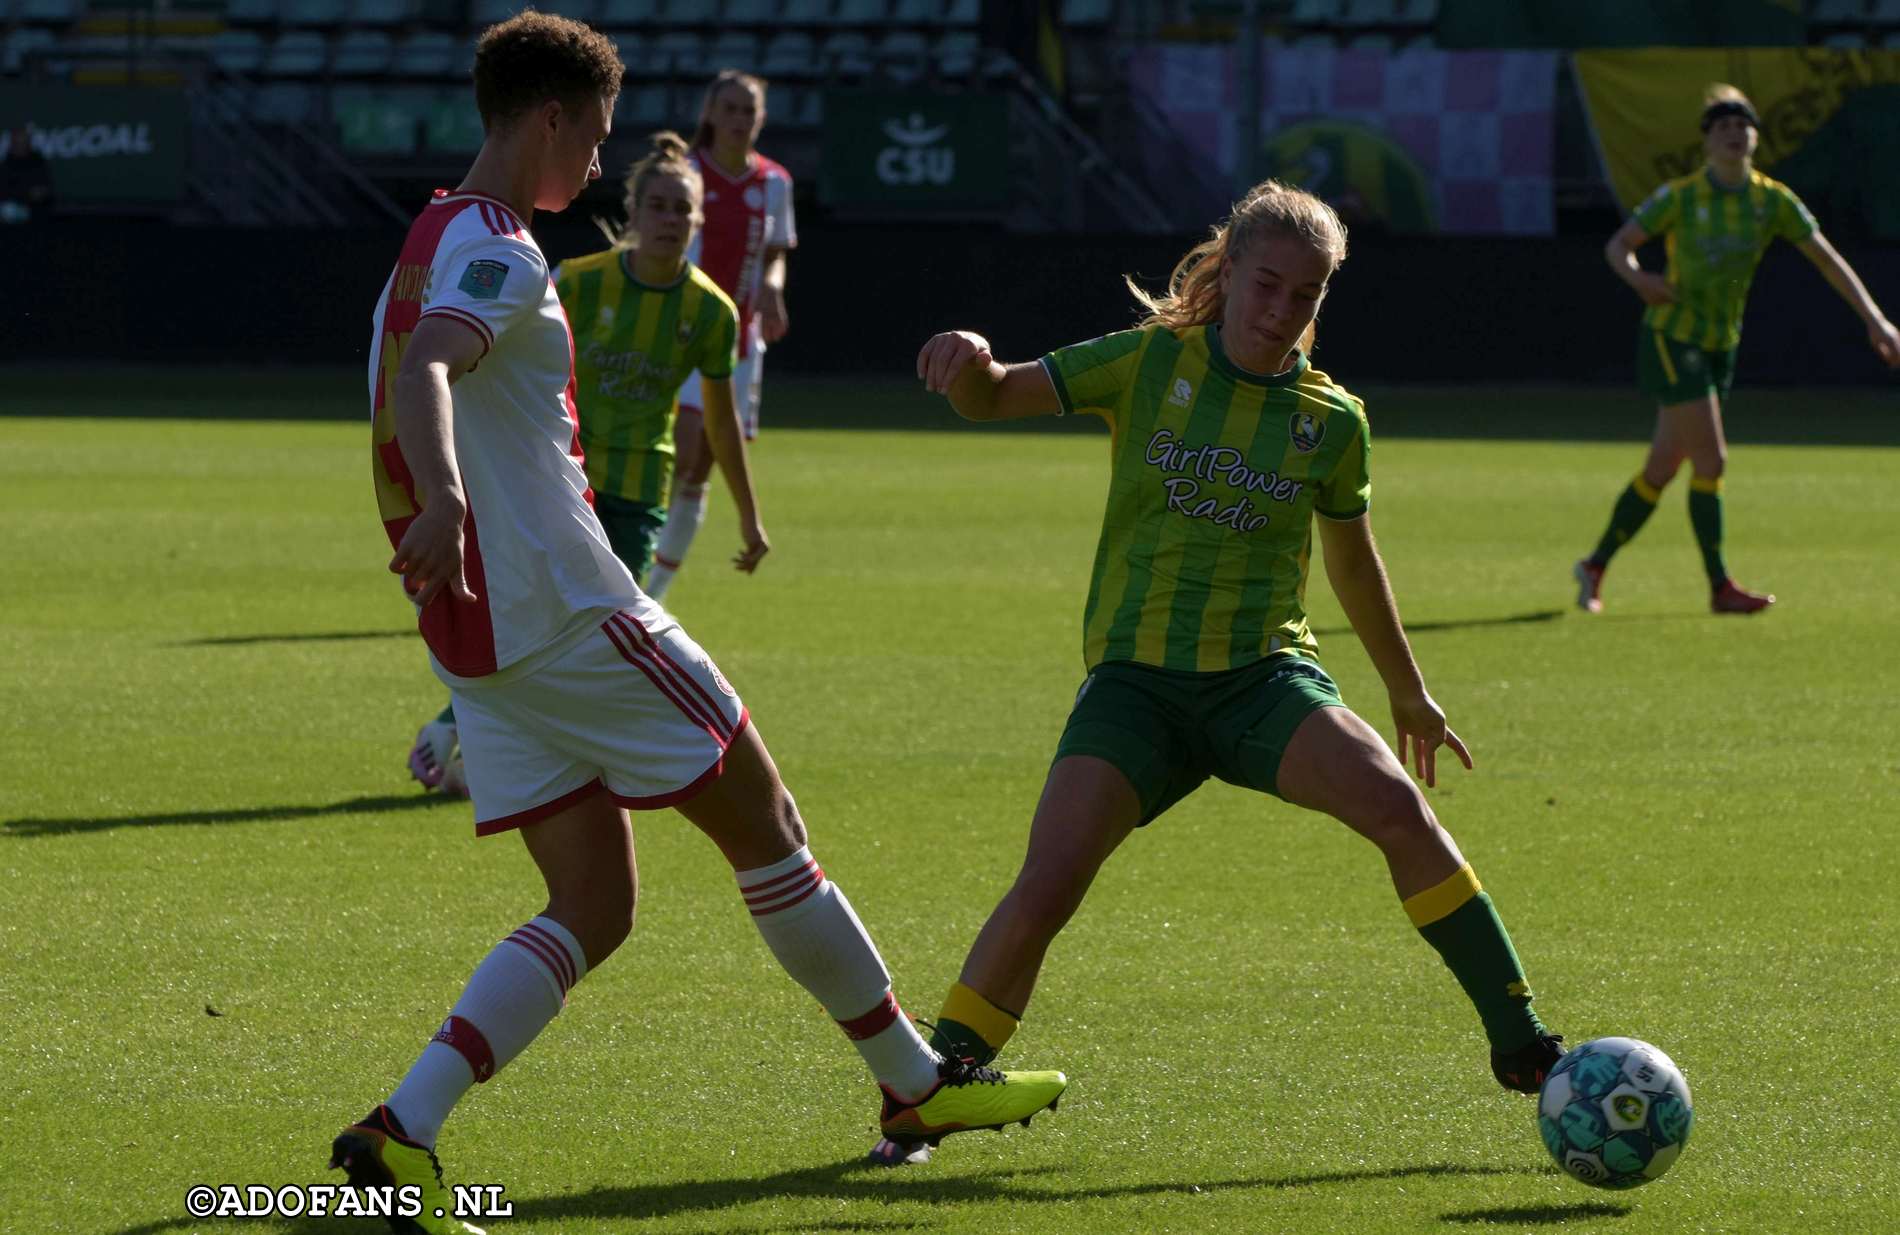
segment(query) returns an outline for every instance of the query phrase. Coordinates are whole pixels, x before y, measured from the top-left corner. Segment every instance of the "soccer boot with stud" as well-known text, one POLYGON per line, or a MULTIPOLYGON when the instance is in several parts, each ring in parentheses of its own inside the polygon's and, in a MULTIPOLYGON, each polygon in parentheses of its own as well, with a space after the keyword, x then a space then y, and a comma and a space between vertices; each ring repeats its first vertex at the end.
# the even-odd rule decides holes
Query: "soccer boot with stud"
POLYGON ((885 1089, 880 1122, 884 1139, 904 1148, 907 1159, 918 1145, 933 1147, 953 1133, 983 1129, 1000 1129, 1015 1122, 1027 1126, 1035 1113, 1055 1108, 1068 1082, 1061 1071, 1005 1072, 979 1065, 968 1059, 945 1059, 939 1062, 939 1082, 920 1099, 905 1103, 885 1089))
POLYGON ((407 758, 407 765, 412 777, 427 789, 436 789, 450 796, 468 797, 455 723, 438 719, 422 725, 407 758))
POLYGON ((421 1191, 420 1213, 414 1218, 389 1216, 388 1225, 398 1235, 485 1235, 484 1231, 455 1217, 452 1195, 444 1183, 440 1165, 434 1153, 408 1138, 387 1106, 379 1106, 366 1119, 342 1131, 333 1141, 330 1169, 344 1169, 350 1187, 401 1188, 413 1185, 421 1191))
POLYGON ((1776 599, 1772 594, 1754 593, 1738 586, 1731 580, 1725 580, 1721 586, 1713 591, 1711 602, 1711 612, 1718 614, 1753 614, 1766 609, 1774 604, 1776 599))
POLYGON ((1602 611, 1601 588, 1605 568, 1584 558, 1573 565, 1573 576, 1578 585, 1577 607, 1585 612, 1598 613, 1602 611))
POLYGON ((1565 1054, 1562 1036, 1544 1032, 1524 1046, 1508 1052, 1493 1051, 1491 1057, 1492 1072, 1500 1085, 1509 1090, 1534 1095, 1538 1093, 1550 1071, 1565 1054))

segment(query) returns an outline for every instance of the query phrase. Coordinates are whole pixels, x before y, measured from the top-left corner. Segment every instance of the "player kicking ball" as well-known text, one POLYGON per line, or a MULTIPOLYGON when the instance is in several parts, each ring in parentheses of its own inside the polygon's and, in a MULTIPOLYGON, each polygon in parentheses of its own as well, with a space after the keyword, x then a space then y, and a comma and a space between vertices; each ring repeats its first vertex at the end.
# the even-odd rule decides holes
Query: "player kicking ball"
MULTIPOLYGON (((1015 1034, 1048 951, 1113 851, 1212 776, 1332 816, 1378 847, 1406 916, 1459 982, 1479 1015, 1498 1084, 1534 1094, 1563 1049, 1532 1009, 1527 977, 1492 901, 1404 766, 1431 787, 1441 748, 1472 764, 1413 660, 1370 526, 1369 429, 1362 403, 1309 364, 1316 315, 1347 249, 1345 228, 1332 209, 1308 193, 1267 180, 1176 265, 1165 298, 1134 291, 1149 313, 1137 328, 1056 350, 1038 362, 1002 365, 983 338, 960 330, 933 336, 918 355, 917 375, 963 417, 980 422, 1076 412, 1100 416, 1112 426, 1109 494, 1084 619, 1086 677, 1054 754, 1017 878, 980 931, 936 1022, 933 1046, 989 1063, 1015 1034), (1321 664, 1303 605, 1316 527, 1332 589, 1387 688, 1397 755, 1344 701, 1321 664)), ((888 1133, 870 1155, 885 1166, 918 1160, 917 1143, 888 1133)), ((1260 853, 1261 879, 1273 878, 1274 854, 1260 853)))
POLYGON ((895 1001, 887 968, 847 900, 811 855, 803 822, 742 702, 702 649, 634 583, 595 517, 578 439, 570 331, 543 256, 524 225, 534 209, 562 210, 596 177, 622 75, 614 44, 584 24, 531 10, 487 30, 477 45, 474 79, 487 139, 460 187, 439 191, 411 228, 376 311, 371 368, 373 489, 435 670, 452 692, 479 836, 518 830, 546 883, 547 905, 486 955, 447 1017, 388 1100, 334 1138, 331 1161, 357 1186, 417 1186, 423 1214, 390 1224, 435 1235, 478 1231, 455 1217, 433 1148, 444 1121, 472 1084, 486 1082, 523 1051, 562 1008, 572 988, 615 950, 631 930, 636 892, 634 841, 626 808, 675 807, 722 850, 759 932, 787 972, 816 998, 857 1048, 882 1090, 885 1135, 931 1141, 957 1131, 1006 1126, 1054 1105, 1067 1083, 1061 1072, 1003 1073, 931 1051, 895 1001))

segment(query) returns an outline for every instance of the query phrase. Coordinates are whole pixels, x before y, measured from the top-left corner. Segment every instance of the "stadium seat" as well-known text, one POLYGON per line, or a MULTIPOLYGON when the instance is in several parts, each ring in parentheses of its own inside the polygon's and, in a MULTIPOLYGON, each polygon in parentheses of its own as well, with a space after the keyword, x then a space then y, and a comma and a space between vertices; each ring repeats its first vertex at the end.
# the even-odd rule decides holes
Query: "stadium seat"
POLYGON ((280 19, 284 24, 295 27, 333 27, 344 19, 344 0, 282 0, 279 13, 280 19))
POLYGON ((929 61, 929 46, 927 36, 915 30, 895 30, 886 34, 876 45, 876 58, 881 69, 896 80, 907 83, 917 80, 925 74, 929 61))
POLYGON ((819 74, 815 45, 810 35, 800 32, 785 32, 774 35, 765 46, 761 71, 768 79, 807 79, 819 74))
POLYGON ((431 94, 423 119, 423 140, 428 150, 446 153, 468 155, 480 149, 485 135, 478 113, 464 88, 437 90, 431 94))
POLYGON ((1292 49, 1313 51, 1332 47, 1336 44, 1330 34, 1322 31, 1309 30, 1296 36, 1288 45, 1292 49))
POLYGON ((1863 24, 1868 16, 1866 0, 1814 0, 1808 18, 1812 24, 1863 24))
POLYGON ((1073 29, 1098 28, 1106 26, 1113 17, 1114 0, 1063 0, 1060 10, 1060 22, 1064 27, 1073 29))
POLYGON ((721 16, 718 0, 658 0, 656 18, 662 24, 685 26, 708 26, 720 23, 721 16))
POLYGON ((364 28, 384 28, 398 26, 411 20, 416 16, 417 6, 416 0, 348 0, 346 8, 347 25, 364 28))
POLYGON ((895 0, 892 16, 893 25, 940 25, 944 19, 944 6, 942 0, 895 0))
POLYGON ((601 26, 607 28, 645 28, 654 22, 656 10, 655 0, 604 0, 599 9, 598 21, 601 26))
POLYGON ((1395 21, 1399 24, 1420 27, 1434 27, 1439 17, 1439 0, 1398 0, 1395 21))
POLYGON ((255 73, 263 61, 263 37, 255 32, 246 30, 224 30, 209 40, 208 53, 212 62, 228 73, 241 74, 255 73))
POLYGON ((655 48, 651 40, 631 31, 617 31, 612 34, 620 51, 621 58, 631 78, 666 77, 671 71, 667 54, 655 48))
POLYGON ((974 72, 981 48, 977 35, 970 31, 955 31, 946 34, 937 41, 932 53, 937 73, 947 78, 958 78, 970 76, 974 72))
POLYGON ((727 0, 725 7, 725 21, 732 25, 770 25, 779 17, 779 6, 776 0, 727 0))
POLYGON ((868 37, 858 31, 839 31, 826 37, 820 51, 820 59, 829 72, 848 77, 861 77, 869 74, 873 67, 871 46, 868 37))
POLYGON ((79 0, 13 0, 17 20, 23 23, 60 25, 72 22, 80 16, 81 6, 79 0))
POLYGON ((636 133, 643 134, 662 128, 677 127, 685 122, 674 114, 670 88, 662 84, 647 84, 622 93, 616 109, 616 123, 636 133))
POLYGON ((417 147, 421 116, 430 104, 430 91, 413 88, 374 90, 363 87, 339 87, 332 93, 332 112, 337 124, 340 144, 351 153, 371 155, 406 155, 414 153, 417 147))
POLYGON ((1843 31, 1828 35, 1823 41, 1822 45, 1830 49, 1843 50, 1857 50, 1866 48, 1868 43, 1865 35, 1858 31, 1843 31))
POLYGON ((409 35, 395 46, 391 69, 393 75, 407 79, 422 79, 447 76, 452 72, 452 59, 455 45, 452 36, 442 32, 424 31, 409 35))
POLYGON ((236 24, 276 23, 279 15, 279 0, 229 0, 225 15, 227 21, 236 24))
POLYGON ((1873 21, 1882 25, 1900 25, 1900 0, 1874 0, 1871 16, 1873 21))
POLYGON ((1395 40, 1391 35, 1383 32, 1364 32, 1354 35, 1344 45, 1351 50, 1366 51, 1388 54, 1395 50, 1395 40))
POLYGON ((944 24, 959 27, 973 27, 979 22, 981 0, 947 0, 943 18, 944 24))
POLYGON ((18 28, 8 33, 0 53, 0 71, 9 74, 19 73, 24 67, 28 57, 53 47, 59 42, 57 36, 49 30, 30 28, 18 28))
POLYGON ((821 24, 830 21, 833 4, 832 0, 786 0, 779 20, 786 24, 821 24))
POLYGON ((838 0, 830 20, 835 24, 863 26, 882 25, 889 20, 889 6, 886 0, 838 0))
POLYGON ((393 57, 393 43, 389 35, 380 31, 368 30, 348 30, 340 36, 335 47, 331 67, 333 74, 342 77, 369 77, 383 75, 389 71, 393 57))
POLYGON ((652 41, 652 49, 670 66, 672 73, 695 76, 707 73, 704 45, 699 35, 693 31, 676 29, 663 32, 652 41))
POLYGON ((1342 19, 1343 0, 1295 0, 1290 19, 1292 23, 1299 26, 1330 25, 1337 23, 1342 19))
POLYGON ((1375 26, 1393 24, 1397 19, 1397 6, 1394 0, 1344 0, 1339 20, 1342 24, 1350 26, 1375 26))
POLYGON ((258 87, 252 97, 246 113, 250 119, 267 124, 284 125, 305 125, 316 119, 319 112, 320 91, 318 87, 300 82, 278 81, 264 84, 258 87))
POLYGON ((728 30, 716 36, 708 46, 703 57, 713 73, 729 67, 757 73, 762 58, 760 40, 756 34, 742 30, 728 30))
POLYGON ((328 58, 328 48, 323 34, 309 30, 293 30, 280 35, 267 50, 260 72, 265 77, 293 77, 317 75, 323 72, 328 58))

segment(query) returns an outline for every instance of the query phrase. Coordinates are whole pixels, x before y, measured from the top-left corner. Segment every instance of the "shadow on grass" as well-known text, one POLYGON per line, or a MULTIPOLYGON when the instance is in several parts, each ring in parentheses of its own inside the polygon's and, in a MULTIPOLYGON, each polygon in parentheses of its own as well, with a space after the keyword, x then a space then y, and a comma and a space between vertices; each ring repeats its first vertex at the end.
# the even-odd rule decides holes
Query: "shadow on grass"
POLYGON ((87 818, 16 818, 0 822, 0 836, 29 837, 105 831, 125 827, 288 821, 335 815, 385 812, 452 805, 460 800, 421 792, 415 794, 364 796, 322 805, 293 805, 87 818))
MULTIPOLYGON (((1563 609, 1549 609, 1502 616, 1436 621, 1404 621, 1404 629, 1408 634, 1417 633, 1460 630, 1509 625, 1545 623, 1563 618, 1568 611, 1563 609)), ((1352 629, 1348 626, 1333 628, 1315 628, 1312 633, 1316 636, 1339 636, 1353 634, 1352 629)))
POLYGON ((418 631, 414 626, 397 630, 356 631, 221 636, 177 641, 163 646, 182 647, 240 646, 273 643, 358 641, 418 637, 418 631))
MULTIPOLYGON (((898 1201, 931 1204, 1061 1204, 1077 1200, 1233 1191, 1270 1191, 1418 1177, 1466 1177, 1548 1173, 1528 1168, 1433 1164, 1274 1177, 1142 1183, 1101 1188, 1041 1188, 1020 1186, 1026 1181, 1063 1174, 1060 1167, 1048 1166, 964 1176, 939 1176, 926 1168, 891 1171, 856 1160, 757 1176, 590 1189, 584 1192, 535 1198, 511 1197, 515 1220, 560 1229, 567 1222, 589 1219, 654 1219, 716 1213, 768 1200, 795 1199, 852 1202, 882 1208, 898 1201)), ((815 1222, 803 1219, 775 1225, 720 1228, 720 1235, 767 1235, 795 1231, 873 1232, 907 1230, 935 1224, 897 1220, 840 1218, 815 1222)), ((125 1228, 114 1235, 152 1235, 205 1225, 182 1217, 125 1228)), ((336 1230, 335 1219, 298 1221, 285 1228, 293 1235, 322 1235, 336 1230)), ((1588 1212, 1574 1207, 1553 1212, 1588 1212)))
POLYGON ((1632 1207, 1598 1201, 1546 1206, 1510 1207, 1453 1212, 1442 1216, 1442 1221, 1462 1224, 1545 1225, 1561 1224, 1576 1219, 1599 1218, 1621 1218, 1632 1212, 1632 1207))

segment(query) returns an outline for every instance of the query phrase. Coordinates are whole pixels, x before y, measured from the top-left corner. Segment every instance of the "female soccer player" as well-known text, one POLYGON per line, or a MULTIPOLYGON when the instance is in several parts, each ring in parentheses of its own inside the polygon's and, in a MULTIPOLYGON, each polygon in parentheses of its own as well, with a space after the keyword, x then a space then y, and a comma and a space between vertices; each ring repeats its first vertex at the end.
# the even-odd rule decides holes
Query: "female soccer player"
POLYGON ((666 521, 664 503, 674 463, 674 430, 680 382, 697 370, 704 399, 702 422, 712 458, 728 463, 727 478, 739 515, 744 548, 733 558, 736 568, 750 573, 769 548, 757 515, 743 439, 734 408, 731 376, 737 361, 738 317, 733 301, 685 255, 701 221, 702 180, 683 138, 670 131, 652 135, 650 153, 632 166, 626 180, 627 228, 614 236, 610 250, 563 263, 555 273, 556 289, 574 331, 580 434, 596 508, 614 552, 638 581, 646 577, 656 536, 666 521))
POLYGON ((1714 84, 1707 93, 1701 123, 1706 162, 1703 170, 1661 185, 1605 245, 1608 264, 1646 304, 1638 341, 1639 386, 1660 405, 1654 436, 1643 468, 1625 489, 1595 550, 1573 566, 1580 609, 1599 613, 1603 575, 1614 554, 1641 529, 1686 457, 1693 468, 1687 505, 1711 590, 1714 613, 1755 613, 1774 603, 1775 596, 1744 590, 1729 575, 1723 552, 1723 479, 1727 453, 1720 406, 1731 388, 1744 304, 1754 272, 1768 244, 1778 235, 1796 244, 1865 322, 1871 347, 1891 366, 1900 366, 1900 338, 1852 269, 1820 233, 1812 216, 1792 191, 1752 167, 1760 126, 1751 102, 1734 86, 1714 84), (1659 234, 1667 237, 1667 272, 1662 275, 1643 270, 1633 252, 1659 234))
POLYGON ((851 907, 812 856, 801 816, 738 696, 704 651, 638 586, 606 542, 581 461, 571 331, 543 256, 524 223, 536 208, 560 211, 599 173, 598 149, 607 136, 622 71, 612 42, 577 22, 529 10, 483 33, 473 72, 486 141, 459 188, 439 191, 411 228, 375 311, 370 370, 373 493, 436 673, 451 690, 465 748, 478 835, 518 830, 546 885, 546 906, 498 944, 477 967, 450 1013, 388 1099, 332 1140, 332 1161, 357 1186, 412 1189, 421 1209, 390 1220, 395 1230, 466 1234, 433 1152, 440 1127, 473 1084, 487 1081, 522 1052, 562 1008, 575 985, 620 946, 632 927, 637 883, 629 808, 674 807, 719 847, 761 935, 789 975, 813 995, 857 1048, 885 1095, 881 1122, 888 1135, 923 1138, 1022 1120, 1054 1103, 1067 1081, 1057 1072, 1004 1074, 936 1056, 896 1006, 884 962, 851 907))
MULTIPOLYGON (((1175 267, 1166 296, 1152 297, 1129 285, 1149 313, 1137 328, 1057 350, 1036 363, 998 364, 984 338, 964 331, 936 335, 921 349, 916 372, 964 418, 981 421, 1078 412, 1102 416, 1112 428, 1109 494, 1083 621, 1087 675, 1054 755, 1018 878, 984 925, 936 1022, 936 1048, 987 1063, 1016 1030, 1047 950, 1116 846, 1212 776, 1332 815, 1380 848, 1405 911, 1475 1003, 1489 1040, 1494 1077, 1507 1088, 1533 1093, 1563 1049, 1534 1014, 1524 973, 1495 908, 1403 765, 1433 786, 1441 746, 1472 762, 1426 689, 1401 625, 1369 524, 1368 429, 1362 403, 1308 363, 1315 317, 1347 247, 1344 225, 1312 195, 1268 180, 1175 267), (1319 661, 1302 602, 1316 521, 1331 585, 1388 690, 1399 755, 1345 705, 1319 661)), ((884 1163, 915 1160, 913 1143, 887 1137, 871 1155, 884 1163)))
MULTIPOLYGON (((755 144, 766 119, 766 80, 734 69, 725 69, 708 86, 692 141, 692 160, 704 178, 704 224, 688 254, 737 303, 740 328, 739 358, 732 382, 745 438, 757 437, 765 346, 783 339, 789 326, 784 301, 787 251, 797 245, 790 176, 783 167, 756 151, 755 144)), ((682 386, 676 435, 679 457, 665 525, 661 530, 647 589, 656 599, 664 597, 704 519, 707 483, 713 463, 702 424, 702 374, 692 374, 682 386)))

